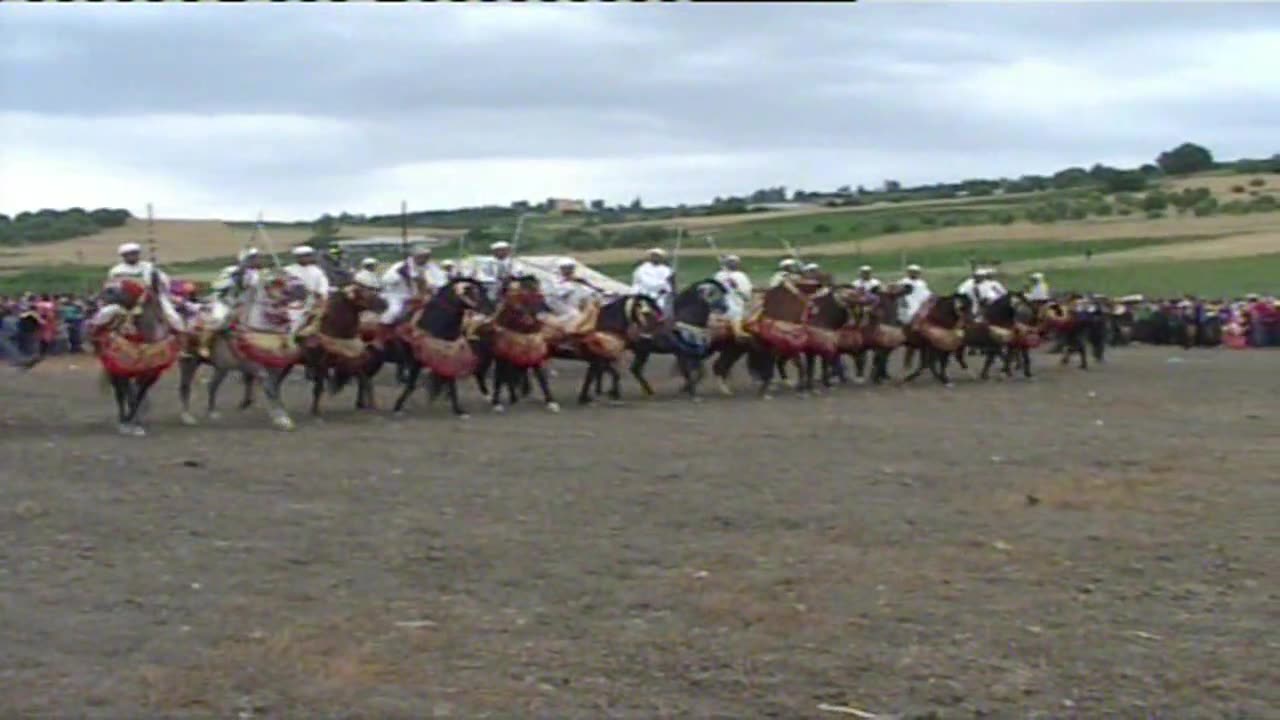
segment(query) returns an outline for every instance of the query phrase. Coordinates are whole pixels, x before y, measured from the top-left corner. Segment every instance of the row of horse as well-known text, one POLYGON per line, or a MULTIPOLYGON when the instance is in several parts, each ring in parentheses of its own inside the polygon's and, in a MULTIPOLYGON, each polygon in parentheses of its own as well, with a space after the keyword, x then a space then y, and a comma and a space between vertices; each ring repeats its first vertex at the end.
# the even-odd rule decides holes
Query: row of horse
MULTIPOLYGON (((727 289, 714 279, 701 280, 675 293, 667 313, 646 295, 625 295, 592 307, 570 328, 552 318, 535 277, 507 279, 494 301, 478 282, 457 278, 413 304, 400 325, 390 329, 364 321, 369 314, 382 312, 387 305, 376 293, 352 283, 332 292, 310 331, 297 340, 287 333, 264 333, 237 326, 212 336, 201 349, 187 336, 177 346, 183 421, 197 423, 190 410, 191 391, 200 366, 213 366, 208 389, 208 413, 216 417, 216 395, 226 376, 238 372, 246 382, 241 408, 252 403, 254 386, 261 384, 273 423, 284 430, 294 426, 280 399, 283 383, 295 367, 302 367, 312 387, 311 414, 320 415, 323 396, 355 384, 357 409, 374 408, 374 379, 385 366, 394 366, 402 387, 393 407, 397 413, 421 384, 431 401, 446 394, 454 414, 464 416, 457 383, 471 376, 497 412, 531 393, 535 384, 549 410, 559 410, 545 372, 551 358, 587 364, 577 401, 588 404, 598 395, 621 398, 619 362, 630 353, 630 372, 646 395, 655 393, 644 372, 651 355, 671 355, 683 380, 682 392, 695 399, 708 365, 724 393, 733 367, 743 358, 763 397, 789 368, 796 370, 795 387, 802 392, 848 380, 844 358, 852 358, 858 374, 878 383, 888 379, 889 356, 899 347, 905 349, 904 367, 916 365, 903 379, 910 382, 926 371, 947 385, 951 360, 967 367, 965 356, 976 353, 984 357, 981 375, 985 379, 998 360, 1006 376, 1016 369, 1031 377, 1031 353, 1046 330, 1054 330, 1067 346, 1064 363, 1075 353, 1086 368, 1089 314, 1062 305, 1038 306, 1015 292, 982 309, 982 321, 972 321, 971 299, 960 294, 932 297, 909 324, 899 323, 898 302, 905 288, 891 287, 877 294, 864 293, 848 285, 780 285, 760 293, 746 322, 734 323, 725 318, 727 289)), ((142 434, 140 414, 148 389, 166 367, 158 357, 154 367, 142 372, 104 365, 115 386, 121 427, 128 434, 142 434)), ((163 342, 146 336, 140 342, 163 342)))

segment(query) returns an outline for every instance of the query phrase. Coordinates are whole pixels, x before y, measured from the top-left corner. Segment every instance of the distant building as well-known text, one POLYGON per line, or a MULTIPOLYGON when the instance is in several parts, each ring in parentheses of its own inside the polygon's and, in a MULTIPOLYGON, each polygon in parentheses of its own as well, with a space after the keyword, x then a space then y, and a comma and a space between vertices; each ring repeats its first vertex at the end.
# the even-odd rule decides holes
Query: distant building
POLYGON ((397 256, 403 252, 406 245, 410 252, 420 248, 436 248, 444 244, 445 240, 439 238, 427 236, 409 236, 406 244, 399 235, 388 235, 386 236, 374 236, 357 239, 335 241, 333 244, 339 246, 347 253, 368 256, 397 256))
POLYGON ((552 214, 564 215, 575 214, 585 214, 590 210, 585 200, 550 198, 548 201, 548 212, 552 214))

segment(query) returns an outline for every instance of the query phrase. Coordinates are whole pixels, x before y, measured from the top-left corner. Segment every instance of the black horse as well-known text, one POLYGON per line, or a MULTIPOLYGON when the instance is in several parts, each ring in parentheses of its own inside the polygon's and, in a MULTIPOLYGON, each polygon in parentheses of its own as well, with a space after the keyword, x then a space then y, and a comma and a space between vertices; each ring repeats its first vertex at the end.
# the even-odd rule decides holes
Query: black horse
POLYGON ((632 338, 641 341, 654 338, 663 321, 663 314, 656 301, 645 295, 634 294, 618 297, 600 306, 593 327, 586 333, 572 336, 552 345, 552 357, 586 362, 588 366, 578 398, 580 405, 591 402, 591 389, 594 384, 598 395, 603 376, 610 375, 611 385, 608 395, 614 401, 620 400, 620 377, 614 365, 620 353, 633 344, 632 338))
POLYGON ((630 371, 647 396, 656 394, 644 375, 644 368, 652 354, 672 354, 685 383, 682 389, 691 399, 696 398, 697 388, 703 373, 702 362, 715 351, 707 328, 712 314, 726 312, 728 288, 714 279, 705 279, 687 287, 674 297, 671 317, 663 331, 651 336, 642 336, 630 344, 633 355, 630 371))
POLYGON ((493 309, 483 286, 467 278, 456 278, 437 290, 418 315, 410 333, 411 341, 399 339, 387 342, 389 346, 395 346, 400 356, 406 358, 407 376, 402 393, 395 403, 394 411, 399 413, 416 387, 423 368, 427 368, 430 374, 426 388, 430 402, 437 398, 442 390, 447 390, 453 413, 459 417, 467 416, 458 399, 457 380, 474 371, 481 361, 477 351, 482 343, 466 337, 465 321, 468 312, 489 313, 493 309))

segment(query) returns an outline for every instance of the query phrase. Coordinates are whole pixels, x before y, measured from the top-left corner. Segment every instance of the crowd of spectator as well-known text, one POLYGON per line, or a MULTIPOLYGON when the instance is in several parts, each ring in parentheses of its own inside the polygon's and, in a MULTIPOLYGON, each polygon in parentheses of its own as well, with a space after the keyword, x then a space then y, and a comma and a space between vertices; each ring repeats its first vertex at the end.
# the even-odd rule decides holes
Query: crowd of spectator
POLYGON ((0 296, 0 356, 9 361, 15 361, 26 358, 69 353, 76 354, 86 352, 84 324, 97 310, 97 299, 67 294, 60 295, 27 293, 21 296, 0 296))

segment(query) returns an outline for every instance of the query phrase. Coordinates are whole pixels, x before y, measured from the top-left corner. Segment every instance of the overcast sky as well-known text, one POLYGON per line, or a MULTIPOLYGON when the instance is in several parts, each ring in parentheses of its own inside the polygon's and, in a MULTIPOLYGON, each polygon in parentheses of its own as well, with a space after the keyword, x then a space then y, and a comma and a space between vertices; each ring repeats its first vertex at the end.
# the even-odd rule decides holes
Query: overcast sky
POLYGON ((312 218, 326 211, 395 212, 402 197, 420 209, 566 197, 690 204, 771 185, 820 190, 894 179, 909 183, 1049 172, 1074 164, 1137 165, 1184 139, 1202 142, 1222 157, 1267 156, 1279 151, 1280 85, 1274 72, 1280 39, 1280 4, 893 4, 864 2, 857 5, 750 5, 160 4, 0 3, 0 212, 71 206, 122 206, 140 214, 150 200, 161 217, 312 218))

